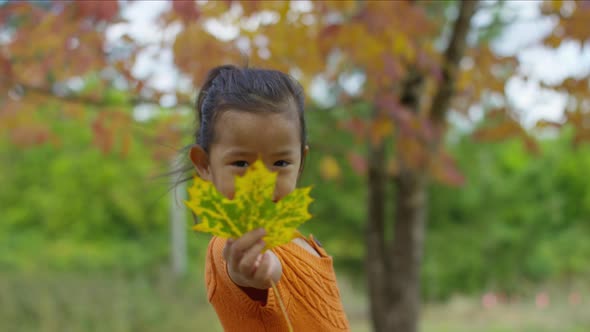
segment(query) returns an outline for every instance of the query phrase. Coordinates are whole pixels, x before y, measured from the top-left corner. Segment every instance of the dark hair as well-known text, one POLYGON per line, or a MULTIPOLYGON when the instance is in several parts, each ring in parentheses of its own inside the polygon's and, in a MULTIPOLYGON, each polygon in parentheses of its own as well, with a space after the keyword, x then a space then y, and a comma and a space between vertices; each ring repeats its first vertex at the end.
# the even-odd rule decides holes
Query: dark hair
POLYGON ((304 92, 300 84, 291 76, 276 70, 249 68, 241 68, 231 65, 223 65, 210 70, 205 82, 202 86, 196 101, 196 108, 199 124, 195 133, 195 142, 208 152, 215 135, 214 130, 215 121, 222 111, 229 109, 241 111, 256 112, 286 112, 294 105, 298 114, 300 128, 301 146, 302 152, 307 142, 307 137, 304 113, 304 92))

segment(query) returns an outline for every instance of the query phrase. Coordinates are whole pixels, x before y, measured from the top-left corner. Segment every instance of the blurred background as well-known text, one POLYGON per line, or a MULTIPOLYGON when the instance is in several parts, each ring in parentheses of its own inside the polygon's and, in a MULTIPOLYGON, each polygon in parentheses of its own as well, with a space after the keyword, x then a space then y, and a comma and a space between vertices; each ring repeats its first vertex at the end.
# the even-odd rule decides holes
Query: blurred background
POLYGON ((12 1, 0 0, 0 327, 1 331, 222 331, 204 293, 203 268, 208 236, 191 232, 193 220, 182 203, 188 182, 174 186, 184 174, 172 173, 186 162, 182 148, 193 143, 196 126, 193 103, 209 68, 227 63, 277 69, 290 73, 306 87, 310 153, 301 185, 313 185, 312 219, 302 230, 315 235, 334 258, 345 308, 353 331, 590 331, 590 176, 590 1, 12 1))

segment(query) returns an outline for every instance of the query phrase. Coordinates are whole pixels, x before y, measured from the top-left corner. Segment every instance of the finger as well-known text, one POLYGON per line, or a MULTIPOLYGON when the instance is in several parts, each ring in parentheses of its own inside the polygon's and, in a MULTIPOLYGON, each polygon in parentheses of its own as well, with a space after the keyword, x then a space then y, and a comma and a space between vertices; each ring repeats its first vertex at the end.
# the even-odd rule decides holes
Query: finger
POLYGON ((261 260, 263 256, 263 254, 259 254, 257 257, 254 266, 255 264, 255 268, 258 268, 260 265, 261 260))
POLYGON ((258 268, 259 268, 263 254, 259 254, 256 258, 256 262, 255 260, 253 270, 251 276, 254 276, 255 273, 258 268))
MULTIPOLYGON (((234 263, 239 262, 246 251, 251 247, 265 235, 265 231, 262 229, 259 229, 252 231, 245 234, 234 242, 231 247, 229 251, 230 259, 227 261, 234 261, 234 263)), ((233 268, 238 268, 234 264, 233 268)))
POLYGON ((230 250, 234 242, 234 239, 228 239, 223 249, 222 256, 226 261, 228 261, 230 252, 230 250))
POLYGON ((254 274, 253 278, 257 284, 264 286, 266 288, 270 287, 270 282, 272 270, 272 260, 270 254, 267 252, 262 255, 260 263, 254 274))
POLYGON ((251 277, 254 273, 256 262, 258 258, 265 246, 265 241, 260 240, 251 247, 251 248, 246 251, 242 257, 239 263, 239 272, 247 276, 251 277))

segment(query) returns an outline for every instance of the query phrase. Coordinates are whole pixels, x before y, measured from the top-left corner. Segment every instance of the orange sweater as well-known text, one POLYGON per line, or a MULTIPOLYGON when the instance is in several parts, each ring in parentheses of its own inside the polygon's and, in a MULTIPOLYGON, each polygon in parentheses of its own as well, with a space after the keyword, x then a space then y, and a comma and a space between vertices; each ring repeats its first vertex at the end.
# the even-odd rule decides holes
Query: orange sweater
MULTIPOLYGON (((349 331, 349 326, 342 305, 331 258, 320 245, 311 236, 306 240, 321 256, 315 256, 293 242, 273 248, 283 267, 283 273, 277 285, 282 300, 288 313, 294 332, 305 331, 349 331)), ((226 240, 214 236, 209 245, 206 261, 205 277, 209 301, 213 306, 225 331, 231 332, 238 331, 269 331, 275 332, 289 331, 279 304, 272 289, 269 289, 266 304, 253 300, 230 279, 222 253, 226 240)))

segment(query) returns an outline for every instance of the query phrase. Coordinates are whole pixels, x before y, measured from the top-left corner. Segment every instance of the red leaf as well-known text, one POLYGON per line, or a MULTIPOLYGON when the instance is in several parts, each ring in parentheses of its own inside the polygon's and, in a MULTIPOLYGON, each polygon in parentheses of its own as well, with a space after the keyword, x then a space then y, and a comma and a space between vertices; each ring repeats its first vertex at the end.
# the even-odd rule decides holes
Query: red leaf
POLYGON ((362 175, 366 174, 367 168, 367 162, 365 158, 357 153, 353 152, 349 152, 347 155, 347 158, 352 168, 357 174, 362 175))
POLYGON ((461 173, 452 157, 447 153, 444 152, 444 151, 439 153, 438 157, 434 159, 430 166, 430 170, 431 174, 436 180, 448 185, 456 187, 465 184, 465 178, 461 173))
POLYGON ((180 16, 184 23, 188 23, 196 21, 200 16, 200 12, 196 6, 195 1, 189 0, 191 1, 183 0, 173 0, 172 4, 172 8, 176 14, 180 16))
MULTIPOLYGON (((250 0, 248 1, 244 1, 238 2, 242 7, 243 12, 245 17, 246 16, 250 16, 256 12, 261 10, 263 5, 264 5, 264 2, 259 0, 250 0)), ((270 1, 266 3, 266 5, 273 4, 277 4, 280 2, 274 2, 270 1)))
POLYGON ((339 127, 350 132, 354 135, 357 140, 363 140, 367 132, 367 124, 362 120, 358 118, 353 118, 351 119, 346 121, 342 121, 339 123, 339 127))
POLYGON ((325 27, 319 32, 318 37, 318 44, 320 52, 323 57, 327 57, 332 49, 333 46, 337 40, 341 30, 341 25, 337 24, 332 24, 325 27))
POLYGON ((111 130, 105 125, 105 112, 99 113, 98 117, 94 120, 91 126, 92 128, 94 137, 93 142, 104 154, 108 154, 111 151, 113 143, 113 134, 111 130))
POLYGON ((83 17, 88 17, 100 20, 108 21, 114 19, 118 15, 119 9, 118 1, 82 1, 80 0, 76 2, 78 9, 78 14, 83 17))
POLYGON ((385 52, 382 56, 384 66, 384 70, 383 73, 389 78, 393 81, 399 79, 400 73, 402 70, 400 61, 397 60, 389 54, 385 52))
POLYGON ((415 116, 399 103, 399 98, 390 93, 378 96, 376 104, 380 109, 386 111, 386 113, 390 115, 394 121, 401 130, 409 130, 413 119, 415 116))
POLYGON ((420 133, 421 131, 421 136, 428 142, 435 142, 433 141, 442 138, 443 128, 442 128, 435 126, 429 118, 422 118, 424 119, 419 119, 420 126, 419 129, 420 133))
POLYGON ((9 80, 12 75, 12 65, 10 60, 2 54, 0 54, 0 73, 3 78, 2 78, 1 82, 5 82, 9 80))

